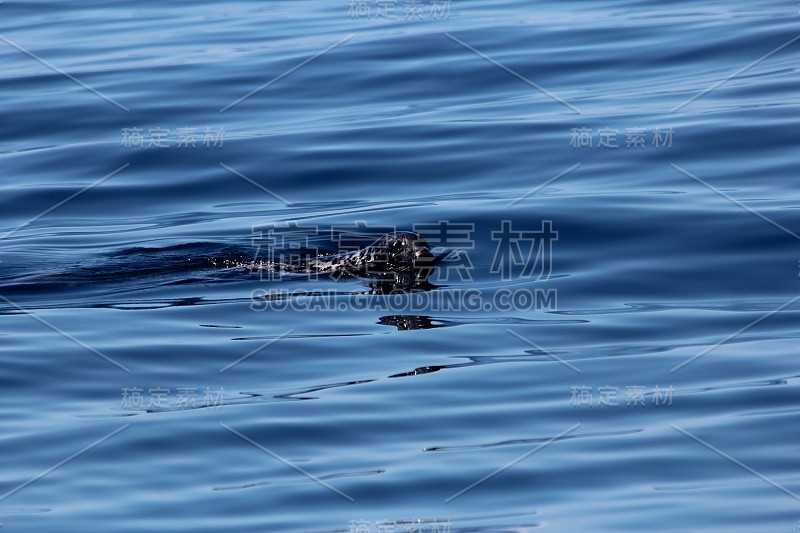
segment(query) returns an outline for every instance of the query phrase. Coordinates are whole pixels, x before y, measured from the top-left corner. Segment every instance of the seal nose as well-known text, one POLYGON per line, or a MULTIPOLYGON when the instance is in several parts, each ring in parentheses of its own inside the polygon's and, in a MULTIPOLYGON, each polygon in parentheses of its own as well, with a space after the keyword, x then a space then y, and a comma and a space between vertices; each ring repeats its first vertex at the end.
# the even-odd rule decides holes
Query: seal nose
POLYGON ((424 239, 420 239, 414 243, 414 254, 413 267, 419 279, 424 280, 428 279, 436 265, 436 259, 424 239))

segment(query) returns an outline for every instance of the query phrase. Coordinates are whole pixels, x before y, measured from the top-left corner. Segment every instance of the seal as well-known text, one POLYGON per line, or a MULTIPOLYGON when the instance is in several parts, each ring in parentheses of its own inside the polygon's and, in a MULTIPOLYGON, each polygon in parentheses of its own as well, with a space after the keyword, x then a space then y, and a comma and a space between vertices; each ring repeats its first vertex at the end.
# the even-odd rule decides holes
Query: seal
POLYGON ((413 232, 394 232, 382 236, 368 246, 346 253, 321 253, 307 249, 269 250, 269 259, 253 257, 253 249, 235 244, 212 242, 191 242, 165 247, 137 247, 120 250, 111 255, 101 255, 89 258, 68 268, 33 274, 0 275, 0 287, 5 291, 40 291, 46 286, 53 288, 73 288, 80 283, 117 283, 156 277, 165 284, 235 280, 257 272, 285 272, 289 274, 322 274, 335 279, 350 277, 362 279, 373 294, 385 294, 393 292, 431 290, 435 288, 428 280, 436 266, 450 254, 449 250, 434 253, 425 239, 413 232))
POLYGON ((370 245, 360 250, 332 255, 324 255, 308 259, 303 266, 305 271, 319 273, 342 273, 357 277, 383 277, 395 275, 410 275, 420 281, 427 280, 434 268, 447 254, 437 256, 433 254, 430 247, 424 238, 413 232, 394 232, 383 236, 370 245))

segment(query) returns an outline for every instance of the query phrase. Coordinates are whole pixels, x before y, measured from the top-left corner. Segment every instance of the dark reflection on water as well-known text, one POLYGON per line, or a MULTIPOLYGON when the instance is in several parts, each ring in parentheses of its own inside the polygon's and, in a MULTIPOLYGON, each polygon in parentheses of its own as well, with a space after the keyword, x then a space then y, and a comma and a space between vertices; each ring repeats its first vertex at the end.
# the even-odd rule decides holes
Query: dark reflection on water
POLYGON ((378 322, 380 325, 395 326, 399 331, 407 330, 430 329, 446 326, 445 324, 436 322, 430 316, 401 315, 381 316, 378 322))

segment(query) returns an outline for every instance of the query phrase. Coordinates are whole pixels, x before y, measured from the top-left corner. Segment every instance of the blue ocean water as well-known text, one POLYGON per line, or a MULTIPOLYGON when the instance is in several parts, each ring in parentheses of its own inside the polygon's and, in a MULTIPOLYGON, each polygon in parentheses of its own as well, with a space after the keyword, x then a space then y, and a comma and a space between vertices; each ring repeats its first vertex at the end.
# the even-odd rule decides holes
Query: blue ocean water
POLYGON ((796 531, 800 522, 798 351, 800 292, 797 63, 800 46, 798 5, 789 1, 696 3, 619 0, 556 2, 397 1, 90 2, 32 0, 0 4, 0 385, 0 524, 7 531, 569 531, 796 531), (454 255, 439 267, 426 290, 390 295, 361 280, 276 276, 233 266, 230 262, 271 253, 285 234, 326 251, 378 228, 435 233, 436 227, 452 231, 454 255))

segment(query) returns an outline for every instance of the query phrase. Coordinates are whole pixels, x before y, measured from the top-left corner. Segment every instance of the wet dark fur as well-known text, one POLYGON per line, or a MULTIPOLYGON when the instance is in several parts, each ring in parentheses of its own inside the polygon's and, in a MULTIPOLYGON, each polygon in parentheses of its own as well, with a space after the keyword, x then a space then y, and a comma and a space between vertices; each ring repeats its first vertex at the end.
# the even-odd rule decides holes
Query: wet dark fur
POLYGON ((366 248, 347 253, 319 257, 308 260, 304 266, 306 270, 321 273, 343 273, 360 277, 381 277, 397 274, 411 275, 422 282, 429 277, 433 269, 444 257, 434 255, 425 239, 414 233, 408 232, 397 232, 385 235, 366 248))

